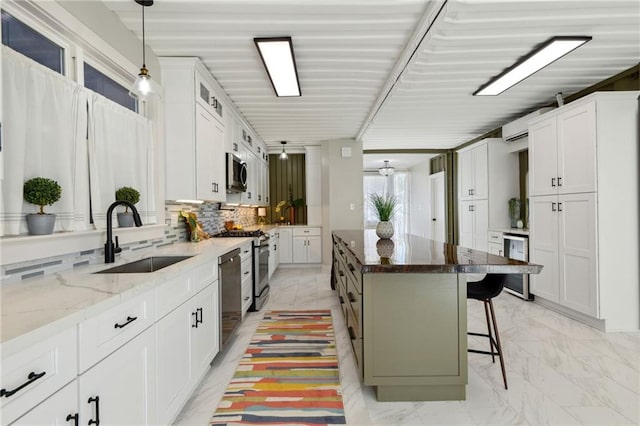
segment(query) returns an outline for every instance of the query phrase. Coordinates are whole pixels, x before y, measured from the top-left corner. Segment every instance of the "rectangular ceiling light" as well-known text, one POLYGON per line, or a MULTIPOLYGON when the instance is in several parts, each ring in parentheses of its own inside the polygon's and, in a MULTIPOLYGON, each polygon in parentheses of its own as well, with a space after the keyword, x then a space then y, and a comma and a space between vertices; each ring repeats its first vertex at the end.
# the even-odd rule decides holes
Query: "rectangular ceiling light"
POLYGON ((254 38, 254 41, 271 82, 278 97, 293 97, 301 95, 291 37, 275 37, 271 38, 254 38))
POLYGON ((493 78, 472 94, 475 96, 491 96, 499 94, 577 48, 592 39, 588 36, 559 36, 554 37, 537 47, 530 53, 518 61, 499 75, 493 78))

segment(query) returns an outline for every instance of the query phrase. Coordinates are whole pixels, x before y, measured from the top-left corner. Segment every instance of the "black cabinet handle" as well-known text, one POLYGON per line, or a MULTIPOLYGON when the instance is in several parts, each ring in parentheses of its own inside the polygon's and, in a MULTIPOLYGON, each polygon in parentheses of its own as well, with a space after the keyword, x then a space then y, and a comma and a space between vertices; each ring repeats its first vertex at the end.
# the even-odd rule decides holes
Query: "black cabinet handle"
POLYGON ((552 187, 556 187, 556 178, 551 178, 551 185, 552 187))
POLYGON ((88 422, 88 425, 92 425, 94 424, 97 426, 99 426, 100 422, 99 409, 99 396, 95 396, 97 397, 90 397, 88 400, 88 404, 95 403, 95 420, 91 418, 88 422))
POLYGON ((194 318, 195 319, 193 325, 192 323, 192 328, 198 328, 198 317, 197 312, 192 312, 192 315, 194 318))
POLYGON ((554 202, 552 202, 552 210, 553 212, 557 211, 556 208, 556 203, 554 202))
POLYGON ((249 274, 249 271, 245 271, 244 274, 245 275, 249 274))
POLYGON ((12 390, 2 389, 0 391, 0 397, 9 397, 31 384, 45 375, 46 371, 41 372, 43 373, 36 373, 32 371, 28 375, 28 380, 24 383, 16 388, 12 390))
POLYGON ((562 186, 562 177, 558 177, 557 180, 558 184, 557 182, 558 187, 562 186))
POLYGON ((558 211, 561 212, 563 211, 562 207, 562 203, 560 201, 558 204, 558 211))
POLYGON ((79 424, 79 414, 77 413, 74 415, 69 414, 66 418, 67 423, 68 422, 71 421, 75 422, 73 424, 74 426, 78 426, 79 424))
POLYGON ((352 272, 356 271, 355 270, 355 268, 351 263, 347 263, 349 264, 347 265, 349 270, 352 272))
POLYGON ((200 323, 204 322, 203 321, 203 308, 201 307, 196 309, 197 314, 198 314, 199 312, 199 320, 197 315, 196 316, 196 321, 200 323))
POLYGON ((348 327, 348 333, 351 341, 352 340, 356 340, 355 332, 353 330, 351 326, 348 327))
POLYGON ((344 300, 342 296, 339 296, 339 298, 340 304, 344 304, 344 300))
POLYGON ((128 325, 132 323, 133 321, 137 320, 138 317, 132 317, 128 316, 125 322, 121 324, 116 323, 114 326, 114 328, 118 329, 119 328, 123 328, 128 325))
POLYGON ((344 277, 344 272, 340 270, 341 271, 338 271, 340 277, 344 277))
POLYGON ((357 301, 357 300, 353 294, 352 292, 348 292, 347 295, 350 302, 352 302, 352 303, 357 301))

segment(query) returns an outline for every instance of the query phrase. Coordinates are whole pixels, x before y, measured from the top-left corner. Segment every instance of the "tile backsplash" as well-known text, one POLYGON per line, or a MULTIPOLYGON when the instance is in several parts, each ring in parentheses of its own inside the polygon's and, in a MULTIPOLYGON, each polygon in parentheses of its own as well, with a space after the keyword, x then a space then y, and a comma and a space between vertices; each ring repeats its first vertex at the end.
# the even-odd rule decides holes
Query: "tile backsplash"
MULTIPOLYGON (((180 242, 188 241, 189 237, 188 229, 185 220, 179 214, 181 210, 195 212, 205 231, 211 234, 223 231, 225 221, 233 220, 237 224, 247 227, 257 224, 257 208, 230 206, 222 206, 218 203, 204 203, 200 205, 190 204, 165 204, 165 222, 168 226, 165 230, 163 238, 139 241, 134 243, 122 245, 123 253, 127 251, 150 250, 180 242)), ((35 260, 0 266, 0 280, 4 283, 14 282, 33 277, 46 275, 86 265, 104 262, 104 248, 100 247, 92 250, 88 250, 59 256, 47 257, 35 260)))

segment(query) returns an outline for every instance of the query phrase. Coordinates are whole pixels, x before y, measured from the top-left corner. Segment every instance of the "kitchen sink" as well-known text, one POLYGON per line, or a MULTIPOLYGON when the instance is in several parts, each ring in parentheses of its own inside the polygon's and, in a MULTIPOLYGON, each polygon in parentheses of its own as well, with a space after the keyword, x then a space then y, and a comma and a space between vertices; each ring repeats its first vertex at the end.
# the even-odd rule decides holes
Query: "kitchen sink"
POLYGON ((147 273, 154 272, 189 258, 192 256, 153 256, 118 266, 96 272, 97 274, 104 273, 147 273))

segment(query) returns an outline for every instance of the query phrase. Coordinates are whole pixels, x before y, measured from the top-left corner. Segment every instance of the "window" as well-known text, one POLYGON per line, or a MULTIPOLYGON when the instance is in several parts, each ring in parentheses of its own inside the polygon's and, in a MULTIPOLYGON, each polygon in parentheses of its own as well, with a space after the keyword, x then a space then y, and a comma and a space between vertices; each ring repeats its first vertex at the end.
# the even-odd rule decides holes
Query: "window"
POLYGON ((61 74, 64 74, 64 49, 33 29, 4 11, 1 12, 2 25, 2 43, 16 51, 51 69, 61 74))
POLYGON ((387 177, 377 174, 365 174, 363 178, 363 185, 365 205, 364 208, 364 223, 365 229, 371 229, 375 228, 379 220, 374 209, 369 202, 370 194, 377 193, 384 196, 389 195, 393 195, 397 197, 398 201, 398 206, 396 212, 392 221, 394 225, 394 231, 398 234, 404 234, 408 232, 408 214, 409 210, 408 185, 409 180, 407 172, 398 171, 392 175, 387 177))
POLYGON ((133 98, 129 93, 129 90, 104 74, 85 62, 84 65, 84 85, 88 88, 125 107, 137 113, 137 99, 133 98))

